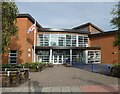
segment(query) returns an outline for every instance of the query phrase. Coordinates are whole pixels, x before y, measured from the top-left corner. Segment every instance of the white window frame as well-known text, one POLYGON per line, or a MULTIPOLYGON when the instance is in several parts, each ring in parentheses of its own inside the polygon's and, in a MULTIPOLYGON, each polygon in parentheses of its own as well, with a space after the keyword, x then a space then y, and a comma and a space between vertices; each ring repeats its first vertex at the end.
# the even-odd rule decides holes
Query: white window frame
MULTIPOLYGON (((89 51, 93 51, 94 53, 94 57, 95 55, 95 51, 99 51, 100 53, 100 58, 99 62, 95 62, 95 59, 93 64, 97 64, 101 63, 101 50, 87 50, 89 54, 89 51)), ((87 61, 89 61, 87 63, 90 64, 88 63, 90 61, 88 59, 89 59, 88 54, 87 56, 87 61)))
POLYGON ((16 53, 11 53, 12 50, 10 50, 9 55, 8 63, 11 64, 17 64, 17 53, 18 55, 17 50, 16 51, 15 49, 16 53), (10 60, 11 62, 10 57, 16 57, 16 63, 11 63, 10 60), (16 56, 11 56, 11 54, 16 54, 16 56))

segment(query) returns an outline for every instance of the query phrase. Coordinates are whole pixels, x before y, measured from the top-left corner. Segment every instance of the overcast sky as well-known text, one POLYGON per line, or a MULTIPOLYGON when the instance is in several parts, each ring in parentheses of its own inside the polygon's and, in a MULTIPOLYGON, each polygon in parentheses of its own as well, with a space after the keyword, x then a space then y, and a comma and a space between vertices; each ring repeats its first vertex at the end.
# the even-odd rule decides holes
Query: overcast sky
POLYGON ((49 2, 44 3, 40 2, 16 2, 17 5, 19 9, 20 13, 28 13, 36 19, 39 23, 40 24, 45 28, 62 28, 69 29, 80 25, 89 22, 91 22, 102 29, 106 31, 112 30, 113 26, 111 26, 110 21, 112 19, 112 15, 110 13, 112 9, 116 3, 114 2, 75 2, 77 3, 69 2, 55 2, 57 3, 49 2))

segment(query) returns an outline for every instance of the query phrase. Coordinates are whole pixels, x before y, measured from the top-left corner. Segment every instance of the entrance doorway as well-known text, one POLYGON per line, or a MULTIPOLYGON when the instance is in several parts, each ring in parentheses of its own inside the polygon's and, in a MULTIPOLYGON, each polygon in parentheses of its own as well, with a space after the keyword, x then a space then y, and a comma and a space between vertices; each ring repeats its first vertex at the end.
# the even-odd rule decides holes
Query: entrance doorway
POLYGON ((63 53, 61 53, 58 51, 53 51, 52 60, 54 65, 55 64, 63 64, 64 60, 63 59, 63 53))

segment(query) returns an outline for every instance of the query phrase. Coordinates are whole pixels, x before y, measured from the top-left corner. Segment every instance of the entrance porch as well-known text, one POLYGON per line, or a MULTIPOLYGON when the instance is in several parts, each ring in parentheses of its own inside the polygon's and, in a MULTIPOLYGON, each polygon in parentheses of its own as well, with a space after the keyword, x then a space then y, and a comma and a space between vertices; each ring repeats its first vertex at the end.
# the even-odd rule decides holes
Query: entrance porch
POLYGON ((86 55, 85 51, 80 50, 66 49, 51 49, 47 50, 41 50, 37 51, 37 62, 43 62, 55 64, 62 64, 67 63, 72 64, 72 62, 85 62, 86 61, 86 57, 85 53, 86 55))

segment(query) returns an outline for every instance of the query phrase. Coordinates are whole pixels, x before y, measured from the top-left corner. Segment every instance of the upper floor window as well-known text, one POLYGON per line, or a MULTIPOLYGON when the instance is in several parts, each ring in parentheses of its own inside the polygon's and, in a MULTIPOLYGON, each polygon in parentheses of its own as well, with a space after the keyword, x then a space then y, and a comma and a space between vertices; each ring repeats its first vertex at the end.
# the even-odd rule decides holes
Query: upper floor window
POLYGON ((87 47, 88 45, 88 38, 89 37, 85 36, 72 35, 66 34, 68 35, 64 34, 39 34, 38 37, 38 46, 72 46, 87 47))
POLYGON ((38 34, 38 45, 43 46, 49 46, 49 35, 47 34, 38 34))

